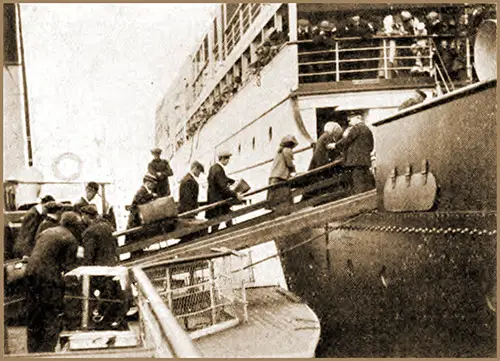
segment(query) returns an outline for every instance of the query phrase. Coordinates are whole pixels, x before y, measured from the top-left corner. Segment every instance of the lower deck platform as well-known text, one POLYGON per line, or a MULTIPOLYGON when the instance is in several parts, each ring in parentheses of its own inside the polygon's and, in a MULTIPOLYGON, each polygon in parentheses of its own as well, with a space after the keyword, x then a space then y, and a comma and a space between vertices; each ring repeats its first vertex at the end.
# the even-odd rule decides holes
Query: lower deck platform
MULTIPOLYGON (((293 294, 279 287, 270 287, 247 288, 248 316, 248 322, 242 322, 224 330, 200 337, 193 340, 202 357, 218 358, 233 357, 263 357, 267 358, 282 357, 292 358, 301 357, 314 357, 320 334, 320 324, 318 318, 310 308, 293 294)), ((154 352, 145 348, 139 343, 138 347, 128 348, 98 349, 79 351, 70 351, 47 354, 31 354, 28 356, 73 357, 118 357, 122 358, 153 357, 154 352)), ((27 336, 25 327, 15 326, 8 326, 7 331, 8 335, 5 356, 27 356, 27 336)), ((139 340, 140 334, 139 322, 129 322, 130 329, 136 332, 139 340)))

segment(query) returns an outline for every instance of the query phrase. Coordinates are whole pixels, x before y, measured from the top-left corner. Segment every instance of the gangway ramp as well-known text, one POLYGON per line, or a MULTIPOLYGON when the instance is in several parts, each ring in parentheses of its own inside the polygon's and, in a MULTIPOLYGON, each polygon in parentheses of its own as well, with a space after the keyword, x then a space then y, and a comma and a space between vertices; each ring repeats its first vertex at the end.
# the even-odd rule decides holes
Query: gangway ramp
POLYGON ((250 247, 276 239, 292 235, 301 231, 318 227, 323 227, 326 223, 346 221, 358 215, 375 210, 377 206, 377 195, 375 189, 370 191, 354 195, 332 202, 313 207, 306 207, 287 215, 282 215, 242 228, 230 227, 222 233, 216 233, 192 242, 174 245, 163 249, 150 255, 145 254, 142 258, 122 261, 123 265, 130 266, 139 265, 143 267, 178 257, 194 257, 201 254, 206 254, 217 248, 227 248, 236 250, 250 247))

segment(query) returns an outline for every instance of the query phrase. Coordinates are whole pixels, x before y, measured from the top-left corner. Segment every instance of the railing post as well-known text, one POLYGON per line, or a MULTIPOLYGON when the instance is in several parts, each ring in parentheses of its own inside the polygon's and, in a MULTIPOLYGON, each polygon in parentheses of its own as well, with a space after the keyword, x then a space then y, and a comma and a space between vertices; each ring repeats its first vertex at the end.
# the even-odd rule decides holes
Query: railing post
POLYGON ((88 273, 83 275, 82 286, 82 293, 83 297, 82 306, 82 329, 87 330, 88 328, 89 319, 89 315, 90 307, 89 309, 90 287, 90 281, 88 273))
POLYGON ((171 285, 170 268, 166 266, 166 270, 165 275, 166 279, 164 283, 165 285, 167 297, 167 302, 168 306, 171 311, 173 310, 172 291, 171 285))
POLYGON ((339 62, 339 45, 337 39, 335 42, 335 49, 336 67, 336 80, 337 82, 340 81, 340 77, 339 62))
POLYGON ((470 83, 472 80, 472 68, 471 59, 470 45, 470 41, 468 36, 466 36, 466 67, 467 79, 470 83))
POLYGON ((387 41, 384 37, 383 42, 383 60, 384 74, 384 78, 387 79, 388 79, 388 72, 387 55, 387 41))
MULTIPOLYGON (((245 281, 243 277, 242 278, 242 297, 244 316, 244 322, 248 322, 248 314, 247 303, 246 294, 245 281)), ((242 272, 242 271, 243 270, 239 271, 242 272)))
POLYGON ((429 38, 428 37, 427 45, 428 43, 429 51, 429 68, 432 72, 434 66, 433 62, 433 58, 434 52, 433 53, 434 47, 434 43, 433 39, 429 38))
POLYGON ((215 289, 214 291, 215 281, 214 272, 213 261, 209 260, 210 271, 209 272, 210 290, 211 310, 212 321, 212 325, 216 325, 216 318, 215 297, 215 289))

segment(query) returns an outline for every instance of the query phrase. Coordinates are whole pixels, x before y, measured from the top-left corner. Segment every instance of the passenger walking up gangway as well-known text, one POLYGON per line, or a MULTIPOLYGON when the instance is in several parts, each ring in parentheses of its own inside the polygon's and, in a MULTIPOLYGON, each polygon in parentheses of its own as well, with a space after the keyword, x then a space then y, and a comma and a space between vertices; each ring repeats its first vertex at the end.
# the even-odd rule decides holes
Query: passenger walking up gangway
MULTIPOLYGON (((267 186, 243 195, 246 197, 267 191, 277 186, 286 185, 293 189, 291 193, 293 197, 315 192, 320 193, 290 206, 275 208, 271 211, 226 228, 191 241, 183 242, 154 251, 148 251, 135 258, 122 261, 123 265, 139 265, 143 266, 149 263, 176 257, 188 257, 210 252, 212 248, 223 247, 236 250, 249 247, 298 232, 308 228, 323 227, 329 223, 350 218, 359 214, 374 210, 377 202, 375 190, 350 196, 349 181, 347 172, 338 171, 338 162, 333 162, 327 165, 299 175, 281 184, 267 186), (323 175, 317 180, 312 183, 311 178, 323 175), (323 190, 335 187, 333 192, 323 190)), ((176 227, 173 231, 163 234, 159 234, 119 247, 120 254, 141 250, 158 243, 182 237, 192 233, 206 230, 211 226, 240 217, 249 215, 254 212, 272 208, 269 202, 265 200, 242 208, 216 218, 191 224, 183 219, 224 204, 236 204, 237 200, 226 200, 196 209, 179 215, 176 227)), ((114 233, 116 236, 127 235, 144 232, 144 230, 159 225, 145 225, 140 227, 114 233)))

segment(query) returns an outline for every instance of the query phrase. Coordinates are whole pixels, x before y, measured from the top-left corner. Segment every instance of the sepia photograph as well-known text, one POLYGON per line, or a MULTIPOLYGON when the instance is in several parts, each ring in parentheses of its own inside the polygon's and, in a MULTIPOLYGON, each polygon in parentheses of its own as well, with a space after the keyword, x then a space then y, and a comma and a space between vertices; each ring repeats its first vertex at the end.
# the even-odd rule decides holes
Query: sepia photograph
POLYGON ((350 2, 253 3, 22 3, 3 3, 3 316, 3 357, 138 358, 497 358, 497 147, 497 22, 496 3, 356 3, 350 2))

